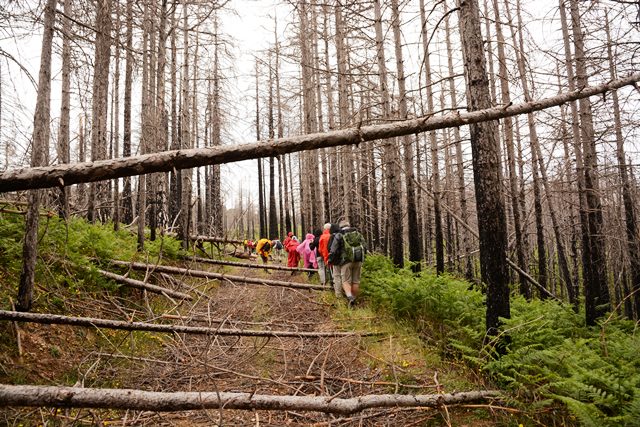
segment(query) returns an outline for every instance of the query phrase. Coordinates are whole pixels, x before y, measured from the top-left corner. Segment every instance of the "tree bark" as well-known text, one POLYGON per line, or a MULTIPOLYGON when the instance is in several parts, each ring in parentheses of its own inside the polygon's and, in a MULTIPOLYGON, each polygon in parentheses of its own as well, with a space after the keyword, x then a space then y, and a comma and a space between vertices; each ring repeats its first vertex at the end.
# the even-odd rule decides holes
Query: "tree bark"
MULTIPOLYGON (((133 0, 127 0, 126 9, 127 30, 126 35, 126 45, 124 95, 124 103, 123 108, 124 112, 123 123, 123 157, 131 157, 131 134, 132 136, 131 123, 132 108, 131 106, 132 90, 133 68, 134 59, 133 56, 133 0)), ((123 221, 128 224, 133 223, 133 205, 131 180, 130 175, 124 176, 123 185, 123 194, 122 201, 123 221)))
MULTIPOLYGON (((510 197, 515 235, 516 258, 520 268, 526 271, 527 267, 525 257, 525 253, 518 200, 518 187, 515 162, 513 122, 511 118, 505 118, 503 121, 503 130, 505 138, 505 145, 507 153, 509 180, 510 197)), ((498 74, 500 82, 501 101, 502 105, 509 105, 511 102, 510 90, 508 81, 507 58, 505 51, 505 41, 500 20, 500 12, 499 5, 497 0, 493 0, 493 4, 497 41, 498 57, 499 69, 498 74)), ((531 299, 531 291, 528 283, 525 277, 519 273, 520 293, 527 299, 531 299)), ((546 281, 541 281, 539 277, 539 281, 545 286, 546 281)), ((534 181, 538 176, 534 175, 534 181)))
MULTIPOLYGON (((62 36, 63 40, 61 73, 62 77, 61 88, 61 99, 60 122, 58 132, 58 161, 61 165, 70 163, 70 99, 71 91, 70 87, 71 79, 71 42, 70 38, 72 9, 70 1, 64 1, 64 12, 65 16, 62 17, 62 36)), ((58 212, 60 217, 66 219, 69 214, 69 188, 65 186, 60 188, 58 203, 58 212)))
POLYGON ((232 261, 228 261, 216 260, 207 258, 195 257, 185 257, 186 260, 192 260, 196 262, 208 264, 233 266, 237 267, 248 268, 275 270, 295 272, 317 272, 317 269, 301 268, 296 268, 288 267, 277 265, 265 264, 245 263, 232 261))
MULTIPOLYGON (((385 162, 384 169, 387 199, 386 215, 389 225, 385 246, 390 247, 392 262, 398 267, 404 267, 404 247, 403 218, 402 205, 400 201, 401 193, 398 148, 393 145, 394 141, 389 138, 384 143, 384 152, 385 162)), ((377 61, 382 109, 382 118, 387 120, 391 119, 390 93, 389 94, 382 24, 382 18, 379 0, 375 0, 374 5, 377 61)))
POLYGON ((123 267, 127 267, 136 270, 149 271, 172 274, 187 275, 191 277, 195 277, 220 280, 222 281, 227 280, 232 282, 236 282, 270 286, 283 287, 296 289, 319 290, 328 290, 325 286, 284 281, 238 276, 184 268, 159 265, 148 265, 143 263, 139 263, 111 260, 111 264, 123 267))
POLYGON ((181 299, 192 300, 192 296, 187 294, 175 291, 138 280, 133 279, 120 275, 103 270, 98 269, 98 272, 105 277, 123 285, 140 289, 159 294, 165 294, 169 296, 181 299))
POLYGON ((263 395, 251 393, 209 392, 177 392, 169 393, 124 389, 98 389, 48 386, 0 385, 0 405, 5 406, 30 406, 83 407, 158 411, 169 411, 215 409, 278 410, 314 411, 347 415, 372 408, 429 407, 486 401, 500 396, 498 391, 476 391, 445 394, 421 395, 367 395, 345 399, 328 396, 285 396, 263 395))
MULTIPOLYGON (((585 198, 587 210, 586 214, 587 226, 583 230, 587 232, 583 239, 586 246, 582 249, 587 251, 587 258, 583 265, 584 287, 585 291, 586 321, 587 325, 595 325, 597 319, 610 310, 610 297, 608 288, 605 244, 603 228, 603 216, 597 172, 597 156, 595 144, 591 104, 588 99, 581 99, 579 103, 580 135, 584 157, 584 184, 585 198)), ((575 51, 576 79, 577 89, 588 86, 583 37, 577 0, 569 0, 570 5, 572 28, 575 51)))
MULTIPOLYGON (((633 197, 633 189, 628 175, 626 158, 625 153, 619 102, 617 91, 613 89, 611 96, 614 119, 614 127, 616 139, 616 154, 618 162, 618 171, 621 179, 625 222, 625 230, 627 238, 627 249, 629 258, 631 281, 631 290, 634 294, 633 298, 635 309, 635 319, 640 319, 640 238, 638 234, 636 212, 633 197)), ((609 25, 608 14, 605 21, 605 27, 607 35, 607 48, 610 77, 615 80, 617 74, 614 61, 609 25)))
POLYGON ((133 331, 143 331, 167 333, 181 333, 199 335, 222 336, 280 337, 318 338, 327 337, 368 336, 380 335, 380 333, 331 331, 302 331, 229 329, 221 328, 198 327, 179 325, 155 324, 151 323, 122 321, 83 317, 74 317, 50 314, 32 313, 24 313, 0 310, 0 320, 20 321, 44 324, 56 324, 133 331))
MULTIPOLYGON (((95 37, 95 56, 92 93, 93 97, 92 104, 91 150, 91 161, 106 160, 107 142, 107 110, 110 62, 111 32, 111 0, 97 0, 96 5, 96 15, 95 28, 97 29, 95 37)), ((107 187, 104 183, 97 183, 90 186, 88 218, 91 222, 102 218, 107 187)))
MULTIPOLYGON (((421 262, 423 257, 422 238, 422 234, 418 224, 418 215, 416 201, 416 193, 414 183, 414 158, 413 139, 411 135, 406 135, 403 137, 405 184, 406 192, 405 196, 407 217, 409 248, 409 260, 413 263, 412 270, 418 273, 421 269, 421 262)), ((399 117, 402 120, 406 120, 408 116, 407 107, 407 97, 404 70, 400 23, 401 19, 399 9, 398 0, 391 0, 392 20, 392 25, 394 37, 396 63, 399 97, 398 103, 399 117)), ((437 272, 441 274, 444 270, 444 262, 442 257, 442 265, 438 264, 437 272)), ((441 240, 441 256, 443 253, 443 246, 441 240)), ((440 227, 440 237, 442 241, 442 230, 440 227)), ((437 147, 435 161, 437 165, 437 147)), ((429 114, 433 112, 433 108, 430 108, 429 114)))
POLYGON ((66 185, 178 169, 182 169, 211 164, 220 164, 321 148, 358 144, 363 142, 389 138, 433 130, 485 122, 541 110, 630 85, 640 80, 640 72, 621 79, 539 100, 512 105, 506 108, 501 106, 463 113, 453 113, 438 117, 428 116, 394 123, 366 126, 317 134, 303 135, 279 139, 271 142, 243 144, 229 147, 175 150, 126 158, 46 167, 23 168, 6 171, 0 174, 0 192, 6 192, 59 186, 61 178, 66 185))
MULTIPOLYGON (((509 278, 506 261, 507 245, 507 233, 501 169, 497 122, 488 121, 470 125, 473 164, 479 235, 481 272, 483 281, 487 286, 486 328, 489 335, 496 335, 501 322, 499 318, 510 318, 509 286, 509 278)), ((468 109, 472 111, 490 108, 490 96, 485 63, 477 0, 466 0, 460 4, 460 29, 469 99, 468 109)))
MULTIPOLYGON (((31 158, 31 166, 33 167, 45 164, 50 135, 51 61, 55 19, 56 0, 47 0, 44 11, 44 27, 41 51, 41 60, 39 72, 38 88, 34 118, 31 158)), ((25 235, 23 247, 23 259, 17 298, 17 309, 22 312, 31 310, 33 299, 33 292, 37 259, 37 254, 39 215, 39 209, 41 198, 41 190, 34 190, 29 193, 29 205, 25 220, 25 235)))

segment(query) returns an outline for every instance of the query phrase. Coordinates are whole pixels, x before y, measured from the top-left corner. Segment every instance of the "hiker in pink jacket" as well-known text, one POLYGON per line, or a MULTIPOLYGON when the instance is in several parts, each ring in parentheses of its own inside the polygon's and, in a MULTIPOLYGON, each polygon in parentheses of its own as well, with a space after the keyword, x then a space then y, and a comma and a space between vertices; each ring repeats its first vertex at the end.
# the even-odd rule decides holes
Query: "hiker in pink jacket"
POLYGON ((305 237, 305 240, 298 246, 297 250, 304 262, 304 268, 310 268, 317 269, 318 267, 314 252, 309 246, 311 242, 313 242, 315 236, 309 232, 305 237))

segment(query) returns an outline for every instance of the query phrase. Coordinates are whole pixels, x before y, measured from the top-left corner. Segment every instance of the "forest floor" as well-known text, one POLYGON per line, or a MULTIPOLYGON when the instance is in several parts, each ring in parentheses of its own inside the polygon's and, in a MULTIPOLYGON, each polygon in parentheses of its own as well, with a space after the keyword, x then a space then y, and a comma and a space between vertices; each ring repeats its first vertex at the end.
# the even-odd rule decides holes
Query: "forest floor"
MULTIPOLYGON (((488 389, 489 385, 463 364, 440 358, 437 344, 416 336, 409 329, 369 309, 363 300, 352 310, 329 291, 317 291, 213 281, 183 277, 182 283, 197 287, 196 300, 189 302, 163 303, 162 310, 152 299, 165 299, 136 292, 125 295, 118 291, 90 299, 80 293, 64 296, 44 294, 38 305, 56 305, 67 315, 113 318, 145 318, 167 323, 226 328, 307 331, 374 331, 382 333, 374 337, 292 338, 230 337, 176 334, 166 335, 33 324, 20 324, 20 355, 17 346, 15 327, 9 322, 0 325, 0 382, 12 384, 45 384, 124 388, 158 391, 221 391, 279 395, 320 395, 344 398, 383 393, 428 394, 488 389)), ((460 426, 517 425, 517 421, 501 408, 486 404, 417 409, 372 409, 350 416, 329 415, 315 412, 276 411, 208 410, 169 412, 0 408, 0 425, 114 425, 213 426, 347 425, 460 426)), ((306 273, 297 273, 186 263, 190 268, 287 281, 317 283, 317 276, 308 278, 306 273)))

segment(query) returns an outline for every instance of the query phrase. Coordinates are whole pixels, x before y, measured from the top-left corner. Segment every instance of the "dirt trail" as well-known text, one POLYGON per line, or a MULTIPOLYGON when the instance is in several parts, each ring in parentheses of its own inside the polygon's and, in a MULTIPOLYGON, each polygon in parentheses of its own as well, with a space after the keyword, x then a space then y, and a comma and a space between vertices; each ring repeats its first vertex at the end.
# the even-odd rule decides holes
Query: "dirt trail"
MULTIPOLYGON (((392 393, 399 388, 386 378, 393 366, 378 367, 384 362, 364 350, 361 339, 387 339, 386 337, 374 338, 347 337, 327 338, 278 338, 178 336, 167 347, 162 363, 147 363, 131 386, 154 391, 239 391, 261 394, 292 395, 321 395, 345 398, 366 394, 392 393)), ((328 296, 330 292, 302 291, 293 289, 251 285, 236 285, 226 282, 217 288, 208 300, 202 299, 181 315, 192 319, 182 319, 186 324, 209 325, 214 327, 314 331, 344 330, 344 326, 331 319, 335 304, 341 303, 328 296), (207 322, 207 319, 227 319, 223 322, 207 322)), ((142 424, 189 425, 308 425, 316 423, 334 425, 409 425, 422 422, 434 416, 434 411, 406 410, 372 410, 347 418, 317 413, 296 413, 292 412, 216 410, 165 414, 139 414, 137 421, 142 424)), ((271 272, 246 268, 233 270, 233 274, 263 277, 279 280, 307 282, 305 273, 271 272)), ((427 382, 429 373, 425 372, 425 387, 414 391, 425 393, 433 392, 432 381, 427 382)), ((215 267, 199 264, 198 268, 220 271, 215 267)))

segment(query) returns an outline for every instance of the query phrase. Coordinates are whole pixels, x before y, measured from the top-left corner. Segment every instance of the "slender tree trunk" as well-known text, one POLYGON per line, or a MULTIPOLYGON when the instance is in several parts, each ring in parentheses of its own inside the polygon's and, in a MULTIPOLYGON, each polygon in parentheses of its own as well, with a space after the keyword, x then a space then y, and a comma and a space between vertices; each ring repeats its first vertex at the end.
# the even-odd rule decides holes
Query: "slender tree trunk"
MULTIPOLYGON (((53 42, 55 19, 56 0, 48 0, 45 6, 44 15, 44 27, 41 51, 41 60, 39 73, 38 88, 35 111, 30 166, 35 167, 45 165, 45 151, 48 146, 50 137, 50 111, 52 46, 53 42)), ((36 264, 37 260, 37 243, 39 219, 39 212, 42 190, 32 190, 29 194, 29 205, 25 220, 25 235, 23 247, 23 259, 17 298, 17 311, 30 311, 32 306, 36 264)))
MULTIPOLYGON (((189 82, 190 78, 189 65, 191 59, 189 53, 188 8, 187 0, 182 0, 183 14, 183 55, 181 93, 180 142, 181 148, 190 148, 191 144, 191 121, 190 108, 190 87, 189 82)), ((183 249, 189 248, 189 241, 191 214, 191 201, 192 169, 181 171, 181 200, 179 237, 182 242, 183 249)))
MULTIPOLYGON (((62 53, 62 62, 61 105, 60 122, 58 132, 58 159, 59 163, 69 164, 70 160, 70 97, 71 91, 70 87, 71 75, 71 47, 70 42, 71 24, 72 10, 70 1, 64 1, 64 12, 66 16, 61 17, 62 21, 62 36, 63 40, 62 53)), ((60 218, 67 219, 69 214, 69 187, 63 186, 60 190, 58 201, 58 211, 60 218)))
MULTIPOLYGON (((631 292, 634 292, 635 319, 640 319, 640 236, 638 235, 636 213, 634 205, 632 185, 627 172, 628 166, 626 160, 618 94, 616 89, 611 94, 614 118, 614 127, 616 139, 616 154, 618 162, 618 170, 622 186, 622 192, 624 208, 625 228, 627 239, 627 249, 629 258, 631 282, 632 281, 631 292)), ((607 48, 609 67, 609 71, 612 79, 618 78, 613 57, 608 15, 607 14, 605 22, 605 27, 607 35, 607 48)))
MULTIPOLYGON (((181 126, 178 114, 178 101, 177 78, 178 73, 177 56, 177 37, 178 27, 176 13, 177 6, 172 6, 171 21, 171 38, 170 42, 171 48, 171 67, 170 71, 171 79, 171 141, 170 145, 172 150, 176 150, 181 148, 181 126)), ((179 221, 182 193, 182 170, 172 170, 169 175, 169 221, 172 226, 179 221)))
MULTIPOLYGON (((214 50, 213 86, 212 125, 212 129, 211 133, 212 141, 211 145, 216 147, 221 145, 221 128, 222 122, 221 99, 221 83, 218 37, 218 18, 216 14, 214 23, 215 27, 214 50)), ((214 235, 220 235, 224 232, 223 221, 224 208, 221 191, 221 180, 220 165, 213 165, 211 171, 211 209, 214 235)))
MULTIPOLYGON (((387 215, 389 223, 388 232, 389 230, 388 244, 391 250, 391 257, 394 264, 399 267, 404 266, 403 229, 403 218, 400 200, 401 195, 399 170, 399 162, 397 150, 393 143, 393 139, 387 139, 384 143, 384 153, 386 162, 385 169, 387 193, 387 215)), ((389 95, 382 25, 382 19, 379 0, 374 0, 376 43, 377 59, 383 119, 391 119, 390 93, 389 95)))
MULTIPOLYGON (((268 239, 275 239, 278 235, 278 219, 275 192, 275 162, 276 158, 273 156, 269 158, 269 226, 268 239)), ((269 139, 273 140, 275 137, 274 108, 273 83, 273 69, 271 61, 271 55, 269 55, 269 86, 268 109, 268 127, 269 139)))
MULTIPOLYGON (((131 156, 131 137, 132 133, 131 126, 132 106, 131 108, 132 90, 133 68, 134 59, 133 56, 133 0, 127 0, 126 9, 127 30, 126 37, 126 53, 124 98, 123 137, 123 157, 127 157, 131 156)), ((123 194, 122 201, 123 221, 128 224, 133 223, 133 208, 131 178, 126 176, 123 181, 123 194)))
MULTIPOLYGON (((116 158, 120 156, 120 116, 120 52, 121 48, 120 41, 121 22, 120 13, 121 9, 119 4, 116 4, 116 27, 115 32, 117 35, 115 45, 115 65, 112 99, 113 99, 112 120, 113 133, 111 136, 113 143, 113 157, 116 158)), ((121 219, 120 200, 120 194, 119 179, 113 180, 113 220, 114 230, 119 231, 121 219)), ((70 2, 65 2, 65 5, 70 2)))
MULTIPOLYGON (((461 217, 464 223, 469 223, 469 216, 467 204, 466 187, 464 173, 464 162, 462 150, 462 144, 460 131, 458 127, 453 127, 453 135, 455 142, 457 170, 457 181, 459 198, 461 213, 461 217)), ((450 78, 448 79, 451 108, 455 110, 458 105, 457 96, 457 92, 454 79, 453 52, 450 35, 451 33, 448 15, 445 19, 445 39, 447 50, 447 59, 448 71, 450 78)), ((468 231, 465 229, 462 233, 462 241, 465 258, 465 277, 471 281, 474 277, 471 250, 471 239, 468 231)), ((446 6, 445 2, 445 13, 448 13, 446 6)))
MULTIPOLYGON (((107 121, 108 91, 111 38, 111 0, 98 0, 96 4, 96 17, 95 26, 97 30, 95 38, 95 59, 92 92, 93 96, 92 105, 91 150, 91 161, 103 160, 107 158, 107 121)), ((88 217, 91 222, 101 218, 101 211, 106 200, 107 187, 105 182, 90 183, 90 189, 88 217)))
MULTIPOLYGON (((525 252, 522 235, 522 229, 518 199, 518 185, 516 175, 516 170, 514 148, 513 122, 511 118, 505 118, 503 121, 503 129, 508 162, 509 179, 510 197, 515 235, 515 242, 516 254, 518 265, 522 270, 519 274, 520 292, 526 299, 531 299, 531 290, 526 278, 525 273, 527 268, 525 257, 525 252)), ((508 81, 507 58, 505 51, 505 41, 500 20, 500 14, 499 5, 497 0, 493 0, 493 4, 497 42, 499 70, 498 76, 500 81, 501 103, 504 105, 511 105, 510 90, 508 81)))
MULTIPOLYGON (((582 248, 588 250, 587 263, 583 261, 586 313, 586 321, 588 325, 594 325, 597 319, 606 313, 610 307, 610 299, 607 280, 607 271, 603 223, 602 207, 599 192, 599 186, 597 174, 597 159, 592 118, 591 104, 589 98, 579 100, 580 136, 584 158, 584 188, 587 211, 586 215, 587 223, 585 240, 586 246, 582 248)), ((570 5, 572 28, 575 51, 576 73, 576 82, 578 90, 587 86, 587 74, 582 31, 577 1, 569 0, 570 5)))
MULTIPOLYGON (((407 214, 409 249, 409 259, 413 264, 412 268, 415 273, 421 271, 421 262, 423 257, 422 242, 422 235, 418 226, 418 218, 416 202, 416 195, 415 186, 413 138, 407 134, 403 139, 406 196, 405 194, 407 214)), ((398 106, 400 119, 404 120, 408 118, 403 58, 402 45, 400 27, 400 13, 398 4, 398 0, 391 0, 392 19, 392 23, 395 45, 395 52, 399 97, 398 106)), ((438 264, 437 272, 440 273, 444 271, 444 262, 442 257, 442 265, 438 264)), ((442 234, 440 234, 440 242, 442 245, 442 234)))
MULTIPOLYGON (((486 327, 489 335, 496 335, 500 322, 499 318, 510 318, 509 288, 508 284, 509 280, 506 261, 507 249, 507 234, 499 148, 497 122, 489 121, 470 125, 475 188, 477 205, 482 279, 488 285, 487 294, 486 327)), ((469 99, 468 108, 471 112, 491 107, 490 95, 485 63, 477 0, 466 0, 460 4, 460 29, 469 99)))

